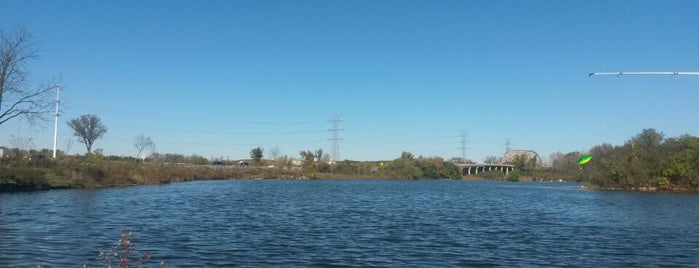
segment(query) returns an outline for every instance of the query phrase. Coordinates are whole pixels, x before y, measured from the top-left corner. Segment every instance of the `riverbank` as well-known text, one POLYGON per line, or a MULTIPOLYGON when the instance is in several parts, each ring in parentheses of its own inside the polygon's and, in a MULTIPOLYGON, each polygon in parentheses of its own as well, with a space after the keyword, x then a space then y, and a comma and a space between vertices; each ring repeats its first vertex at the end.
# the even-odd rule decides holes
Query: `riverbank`
POLYGON ((82 157, 63 157, 55 160, 46 158, 35 160, 19 159, 0 161, 0 185, 9 185, 0 191, 35 189, 39 190, 54 187, 77 188, 90 188, 135 185, 143 185, 198 180, 221 179, 333 179, 377 179, 416 179, 427 178, 462 179, 457 165, 439 158, 403 158, 388 162, 363 162, 346 160, 332 164, 309 160, 300 165, 294 165, 291 161, 266 163, 262 162, 249 165, 226 164, 220 161, 207 164, 172 162, 141 162, 134 159, 116 160, 107 160, 102 157, 94 157, 90 159, 82 157))
POLYGON ((61 189, 83 189, 138 185, 147 185, 199 180, 222 179, 255 179, 278 178, 300 178, 307 177, 300 171, 294 170, 272 169, 249 167, 216 166, 210 165, 182 165, 163 163, 143 163, 112 161, 94 162, 69 159, 48 162, 37 165, 30 163, 13 163, 3 162, 0 166, 0 192, 10 192, 61 189))
POLYGON ((14 182, 15 183, 9 182, 11 183, 4 183, 0 184, 0 192, 16 192, 39 191, 54 190, 67 189, 72 189, 69 187, 62 186, 40 185, 25 184, 14 182))
MULTIPOLYGON (((447 162, 439 162, 429 165, 415 161, 410 164, 397 165, 393 163, 384 166, 380 163, 364 162, 342 162, 333 168, 313 166, 309 168, 299 167, 281 167, 193 164, 123 161, 97 161, 78 158, 66 158, 41 162, 21 161, 0 161, 0 192, 39 191, 61 189, 86 189, 108 187, 163 184, 177 182, 201 180, 232 179, 383 179, 410 180, 432 178, 471 180, 544 181, 565 181, 545 170, 538 170, 535 176, 514 175, 506 176, 501 173, 483 173, 481 178, 471 175, 459 176, 458 170, 456 176, 448 175, 447 162)), ((654 192, 699 192, 698 189, 680 186, 663 179, 648 180, 637 186, 620 187, 616 184, 594 184, 594 182, 604 182, 604 180, 589 180, 580 188, 595 190, 654 192)))
POLYGON ((677 193, 699 193, 699 191, 694 189, 681 187, 661 188, 652 186, 636 187, 625 188, 617 187, 601 187, 595 186, 588 184, 584 184, 580 185, 581 189, 593 190, 606 191, 624 191, 647 192, 654 192, 677 193))

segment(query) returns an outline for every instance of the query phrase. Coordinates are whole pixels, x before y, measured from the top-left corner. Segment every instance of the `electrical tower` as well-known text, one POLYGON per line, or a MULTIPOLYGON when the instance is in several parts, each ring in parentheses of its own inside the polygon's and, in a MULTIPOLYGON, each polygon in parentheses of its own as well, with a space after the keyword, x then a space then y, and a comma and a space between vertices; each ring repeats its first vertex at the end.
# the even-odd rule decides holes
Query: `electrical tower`
POLYGON ((332 141, 331 150, 333 163, 334 162, 340 161, 340 155, 339 142, 342 138, 339 138, 339 132, 343 130, 339 128, 339 125, 342 120, 340 120, 341 113, 336 113, 335 115, 334 113, 332 120, 328 121, 332 123, 332 127, 329 131, 333 134, 330 140, 332 141))
POLYGON ((468 141, 466 138, 468 134, 466 134, 468 133, 464 130, 463 129, 460 135, 460 142, 461 146, 460 147, 462 154, 462 161, 465 162, 466 162, 467 158, 467 151, 468 147, 465 145, 469 142, 468 141))
POLYGON ((511 139, 509 138, 507 138, 503 144, 504 146, 505 144, 505 148, 506 152, 509 152, 511 149, 511 139))

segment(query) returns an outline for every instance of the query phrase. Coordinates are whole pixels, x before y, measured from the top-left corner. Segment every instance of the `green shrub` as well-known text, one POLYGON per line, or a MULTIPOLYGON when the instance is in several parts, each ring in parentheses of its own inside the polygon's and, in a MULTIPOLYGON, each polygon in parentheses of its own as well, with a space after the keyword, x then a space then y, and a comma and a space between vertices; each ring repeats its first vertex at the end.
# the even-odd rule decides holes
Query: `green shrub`
POLYGON ((508 178, 507 176, 507 181, 519 181, 519 179, 521 175, 519 171, 515 169, 511 173, 510 171, 508 178))

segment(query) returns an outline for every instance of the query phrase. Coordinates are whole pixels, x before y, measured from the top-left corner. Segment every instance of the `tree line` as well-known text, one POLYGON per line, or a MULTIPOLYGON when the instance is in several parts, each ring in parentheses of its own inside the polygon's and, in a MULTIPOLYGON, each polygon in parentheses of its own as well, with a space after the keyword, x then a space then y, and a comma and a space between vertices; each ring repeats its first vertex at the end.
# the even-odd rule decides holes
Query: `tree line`
MULTIPOLYGON (((699 191, 699 137, 687 135, 666 138, 664 133, 648 127, 621 145, 614 145, 607 143, 596 145, 586 152, 575 151, 566 153, 556 152, 550 155, 550 165, 541 167, 535 160, 524 155, 518 155, 504 164, 515 165, 514 171, 504 179, 516 180, 521 176, 530 177, 534 180, 553 181, 572 181, 583 182, 587 186, 598 189, 660 190, 665 191, 699 191), (582 166, 578 166, 578 160, 585 155, 591 155, 593 160, 582 166)), ((502 178, 502 174, 491 172, 478 175, 487 178, 502 178)))
POLYGON ((587 152, 554 153, 551 157, 551 167, 543 169, 540 175, 545 177, 587 182, 591 187, 609 189, 613 188, 626 189, 690 190, 694 191, 699 190, 699 138, 688 135, 666 138, 664 134, 649 127, 621 145, 616 146, 606 143, 595 146, 587 152), (583 154, 590 154, 594 159, 581 168, 577 168, 577 161, 583 154))

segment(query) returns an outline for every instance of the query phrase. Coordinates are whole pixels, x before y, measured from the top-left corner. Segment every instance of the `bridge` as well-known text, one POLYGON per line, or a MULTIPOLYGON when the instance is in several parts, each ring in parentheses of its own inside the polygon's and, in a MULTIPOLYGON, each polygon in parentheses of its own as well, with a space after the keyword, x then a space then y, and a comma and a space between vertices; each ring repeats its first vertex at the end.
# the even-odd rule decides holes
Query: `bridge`
POLYGON ((541 157, 535 151, 531 150, 512 150, 508 149, 504 154, 499 164, 473 164, 459 163, 455 165, 460 168, 462 175, 476 175, 480 173, 494 171, 500 171, 507 175, 514 170, 515 166, 516 165, 506 164, 503 163, 511 163, 519 161, 528 161, 531 159, 535 160, 536 166, 541 166, 541 157))
POLYGON ((462 175, 469 175, 473 174, 476 175, 480 173, 494 171, 502 171, 506 176, 510 172, 514 170, 515 165, 501 164, 456 164, 456 166, 460 168, 462 175))

